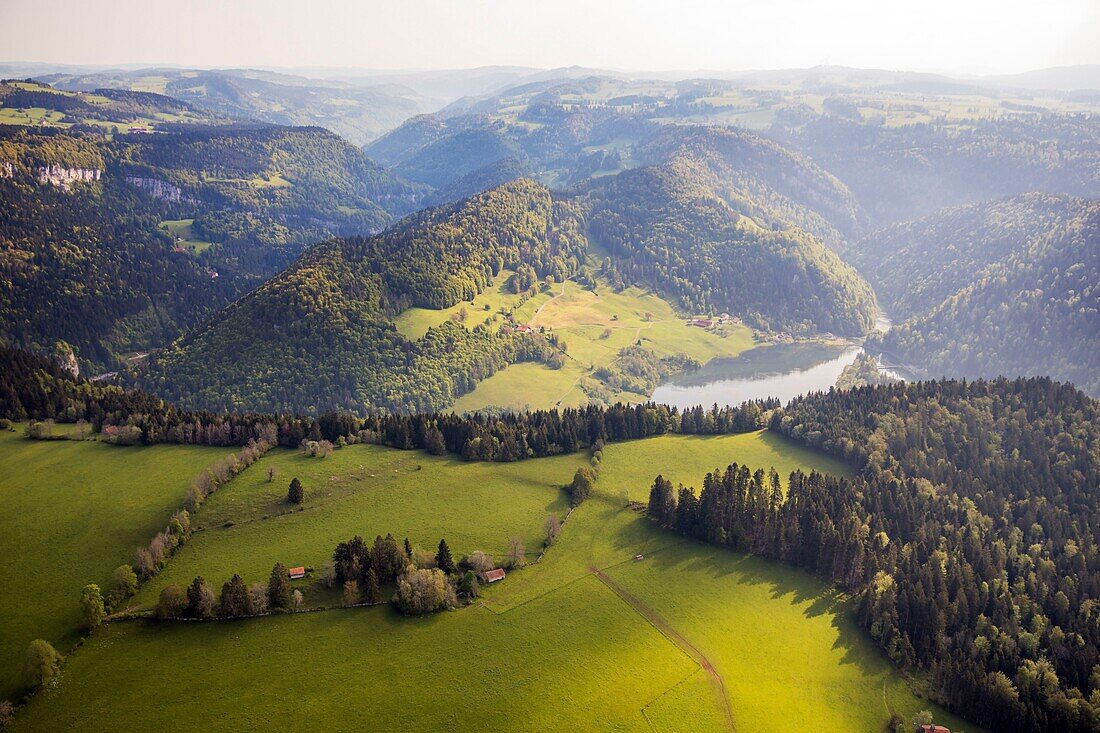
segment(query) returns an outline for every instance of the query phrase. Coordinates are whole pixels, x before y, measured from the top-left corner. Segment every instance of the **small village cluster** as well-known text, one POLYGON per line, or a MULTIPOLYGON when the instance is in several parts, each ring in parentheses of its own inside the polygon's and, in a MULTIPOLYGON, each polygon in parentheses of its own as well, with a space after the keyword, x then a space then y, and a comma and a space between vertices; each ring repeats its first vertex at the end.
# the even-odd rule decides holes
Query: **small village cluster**
POLYGON ((692 319, 689 324, 690 325, 706 329, 727 324, 727 323, 742 324, 742 319, 738 317, 734 317, 727 313, 723 313, 715 318, 705 317, 697 317, 692 319))

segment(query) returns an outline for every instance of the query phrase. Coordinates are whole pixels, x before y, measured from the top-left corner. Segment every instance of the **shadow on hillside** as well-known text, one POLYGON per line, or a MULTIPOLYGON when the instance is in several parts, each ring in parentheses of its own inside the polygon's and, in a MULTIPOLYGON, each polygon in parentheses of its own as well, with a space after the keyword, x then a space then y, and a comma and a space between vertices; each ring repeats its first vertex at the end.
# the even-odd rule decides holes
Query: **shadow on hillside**
POLYGON ((829 616, 829 624, 836 634, 831 649, 843 651, 840 663, 857 665, 862 673, 871 676, 881 675, 893 666, 871 637, 858 627, 853 616, 854 601, 831 585, 811 574, 780 562, 710 545, 669 532, 669 539, 675 538, 681 541, 646 555, 645 562, 650 563, 661 573, 684 573, 704 576, 715 584, 732 583, 763 587, 771 600, 797 606, 806 620, 829 616))

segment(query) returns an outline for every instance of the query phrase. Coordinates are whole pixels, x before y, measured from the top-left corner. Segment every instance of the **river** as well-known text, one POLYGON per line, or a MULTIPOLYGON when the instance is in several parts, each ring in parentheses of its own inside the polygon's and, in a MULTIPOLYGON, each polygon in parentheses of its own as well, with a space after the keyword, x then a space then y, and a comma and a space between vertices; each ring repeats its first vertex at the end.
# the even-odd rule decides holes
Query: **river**
MULTIPOLYGON (((747 400, 775 397, 784 403, 797 396, 812 391, 824 391, 833 386, 844 368, 864 351, 858 343, 837 343, 805 342, 801 343, 783 343, 756 347, 735 357, 713 359, 698 370, 670 378, 655 389, 651 399, 656 403, 672 405, 682 409, 699 405, 737 405, 747 400)), ((887 332, 892 325, 888 316, 880 315, 875 324, 876 331, 887 332)), ((904 375, 888 369, 887 374, 900 378, 904 375)))

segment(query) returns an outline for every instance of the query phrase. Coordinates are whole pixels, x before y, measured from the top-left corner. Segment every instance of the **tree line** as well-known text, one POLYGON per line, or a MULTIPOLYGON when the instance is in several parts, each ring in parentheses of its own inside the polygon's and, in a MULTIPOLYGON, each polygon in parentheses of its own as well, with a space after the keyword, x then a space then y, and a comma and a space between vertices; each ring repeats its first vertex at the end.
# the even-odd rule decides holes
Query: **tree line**
POLYGON ((1100 730, 1100 550, 1097 539, 1100 474, 1098 404, 1071 386, 1039 379, 919 382, 813 394, 772 412, 769 427, 855 463, 862 470, 855 480, 794 472, 784 496, 778 475, 737 465, 705 475, 700 494, 657 477, 650 492, 649 514, 658 523, 699 539, 777 558, 819 574, 857 595, 857 620, 899 666, 930 678, 936 700, 993 730, 1015 732, 1100 730))
POLYGON ((778 407, 778 400, 755 401, 736 407, 691 408, 683 411, 656 404, 598 406, 495 415, 440 413, 410 415, 374 414, 363 417, 347 412, 329 412, 316 417, 251 413, 223 413, 183 410, 144 392, 97 384, 68 375, 56 363, 20 350, 0 347, 0 416, 14 420, 86 420, 94 430, 128 436, 125 442, 141 444, 171 443, 245 447, 251 442, 297 449, 304 441, 367 442, 405 449, 422 449, 436 455, 455 454, 468 460, 509 461, 577 452, 597 445, 670 433, 697 434, 728 434, 762 429, 767 411, 778 407))

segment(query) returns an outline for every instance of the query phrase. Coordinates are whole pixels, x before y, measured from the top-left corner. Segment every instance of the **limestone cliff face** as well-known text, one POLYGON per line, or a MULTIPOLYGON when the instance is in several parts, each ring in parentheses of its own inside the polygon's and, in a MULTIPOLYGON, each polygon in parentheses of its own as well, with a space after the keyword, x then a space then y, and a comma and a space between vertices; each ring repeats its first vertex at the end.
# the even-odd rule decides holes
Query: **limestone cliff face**
POLYGON ((36 168, 37 179, 40 184, 46 184, 58 186, 68 191, 74 182, 87 181, 97 181, 101 179, 102 171, 98 169, 70 168, 57 165, 49 165, 36 168))
POLYGON ((155 198, 173 202, 179 202, 182 198, 181 188, 162 180, 154 178, 134 176, 126 176, 127 182, 147 192, 155 198))

